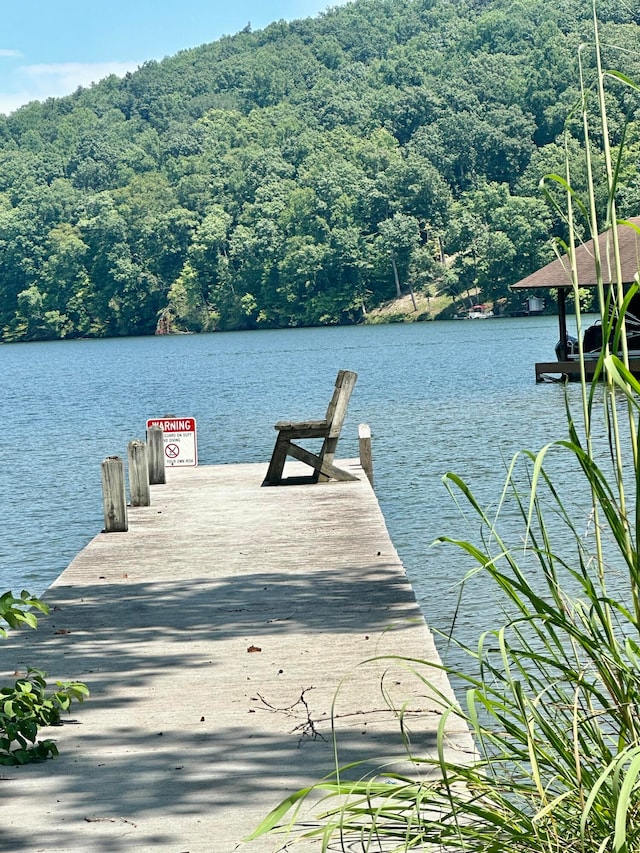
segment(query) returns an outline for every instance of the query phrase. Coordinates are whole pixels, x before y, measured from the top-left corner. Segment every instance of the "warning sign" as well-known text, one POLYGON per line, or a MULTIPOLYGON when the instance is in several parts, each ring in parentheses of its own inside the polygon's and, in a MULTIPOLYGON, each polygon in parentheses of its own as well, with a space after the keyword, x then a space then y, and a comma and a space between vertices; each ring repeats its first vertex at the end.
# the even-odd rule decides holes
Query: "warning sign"
POLYGON ((146 423, 147 430, 152 426, 160 426, 163 432, 165 459, 165 466, 169 467, 176 466, 197 466, 197 447, 196 422, 194 418, 188 417, 184 418, 170 417, 148 419, 146 423))

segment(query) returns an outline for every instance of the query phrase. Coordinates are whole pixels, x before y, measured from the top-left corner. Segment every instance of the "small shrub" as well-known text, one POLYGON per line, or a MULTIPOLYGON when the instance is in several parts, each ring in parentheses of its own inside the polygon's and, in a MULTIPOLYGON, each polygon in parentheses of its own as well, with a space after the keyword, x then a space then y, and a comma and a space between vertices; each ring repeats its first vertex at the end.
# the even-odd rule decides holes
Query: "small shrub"
MULTIPOLYGON (((0 688, 0 765, 19 765, 57 755, 59 750, 50 738, 38 742, 37 737, 40 727, 60 724, 60 712, 68 710, 73 700, 83 702, 89 695, 89 689, 81 682, 56 682, 56 690, 47 693, 46 673, 37 669, 29 668, 26 677, 17 679, 13 685, 0 688)), ((45 614, 49 612, 48 605, 24 589, 18 597, 9 591, 0 596, 0 636, 6 637, 7 629, 1 623, 13 629, 25 626, 35 629, 37 625, 35 610, 45 614)))
POLYGON ((0 636, 6 637, 7 631, 1 624, 3 622, 11 628, 26 626, 33 628, 37 627, 37 615, 26 608, 33 608, 45 614, 49 613, 49 608, 44 602, 33 596, 28 591, 23 590, 18 598, 11 591, 5 592, 0 598, 0 636))
POLYGON ((29 669, 26 677, 17 679, 14 684, 0 689, 0 765, 19 765, 35 759, 43 759, 57 755, 59 750, 51 739, 36 741, 40 727, 60 724, 61 712, 69 709, 72 701, 76 700, 81 702, 90 695, 88 688, 80 682, 56 682, 57 690, 47 694, 46 672, 35 669, 29 669))

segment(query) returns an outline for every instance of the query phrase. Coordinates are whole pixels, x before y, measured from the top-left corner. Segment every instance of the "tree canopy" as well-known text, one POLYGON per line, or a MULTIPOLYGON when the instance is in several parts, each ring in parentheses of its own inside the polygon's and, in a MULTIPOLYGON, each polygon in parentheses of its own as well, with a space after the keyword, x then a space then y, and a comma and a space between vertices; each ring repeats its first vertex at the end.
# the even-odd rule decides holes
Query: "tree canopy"
MULTIPOLYGON (((549 234, 562 234, 563 224, 542 197, 538 185, 543 174, 563 171, 564 147, 558 137, 567 128, 573 135, 569 151, 580 162, 581 134, 574 108, 579 99, 577 66, 578 46, 590 74, 591 7, 580 0, 356 0, 310 19, 275 23, 261 31, 244 31, 142 67, 122 78, 113 76, 67 97, 32 103, 0 119, 0 338, 9 341, 88 336, 151 334, 158 330, 227 330, 361 322, 367 311, 410 287, 417 291, 476 292, 486 301, 507 297, 508 286, 552 258, 549 234)), ((621 169, 620 212, 639 214, 640 101, 633 90, 611 82, 614 142, 627 141, 621 169)), ((612 0, 599 4, 608 64, 640 81, 639 12, 612 0)))

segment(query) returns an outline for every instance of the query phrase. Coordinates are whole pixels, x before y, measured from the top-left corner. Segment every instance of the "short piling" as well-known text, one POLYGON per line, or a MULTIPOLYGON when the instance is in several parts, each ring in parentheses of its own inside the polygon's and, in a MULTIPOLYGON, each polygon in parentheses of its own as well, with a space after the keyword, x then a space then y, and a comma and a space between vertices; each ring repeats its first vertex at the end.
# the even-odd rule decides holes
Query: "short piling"
POLYGON ((137 507, 150 506, 149 467, 147 443, 136 439, 128 443, 129 482, 130 500, 131 507, 137 507))
POLYGON ((148 458, 149 472, 149 483, 153 485, 166 483, 164 446, 163 431, 160 426, 152 426, 147 429, 148 458))
POLYGON ((105 524, 104 532, 126 532, 128 528, 125 481, 123 460, 116 455, 105 459, 102 463, 102 480, 104 515, 105 524))
POLYGON ((359 425, 359 451, 360 463, 372 487, 374 486, 373 475, 373 467, 371 443, 371 430, 369 425, 364 423, 359 425))

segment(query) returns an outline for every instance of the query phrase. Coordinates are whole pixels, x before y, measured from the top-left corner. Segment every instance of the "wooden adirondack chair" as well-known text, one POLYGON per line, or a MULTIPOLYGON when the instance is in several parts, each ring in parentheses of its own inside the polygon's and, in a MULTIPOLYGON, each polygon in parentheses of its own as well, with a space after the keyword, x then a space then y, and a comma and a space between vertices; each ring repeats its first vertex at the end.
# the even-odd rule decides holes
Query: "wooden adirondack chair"
POLYGON ((343 481, 359 479, 352 474, 337 467, 333 463, 336 449, 349 402, 358 374, 347 370, 340 370, 335 383, 335 389, 324 419, 298 422, 281 421, 275 424, 278 434, 268 471, 262 485, 267 486, 293 483, 326 481, 331 478, 343 481), (313 474, 307 477, 296 477, 282 478, 282 472, 288 455, 310 466, 313 470, 313 474), (317 455, 293 442, 298 439, 323 438, 321 451, 317 455))

